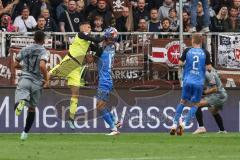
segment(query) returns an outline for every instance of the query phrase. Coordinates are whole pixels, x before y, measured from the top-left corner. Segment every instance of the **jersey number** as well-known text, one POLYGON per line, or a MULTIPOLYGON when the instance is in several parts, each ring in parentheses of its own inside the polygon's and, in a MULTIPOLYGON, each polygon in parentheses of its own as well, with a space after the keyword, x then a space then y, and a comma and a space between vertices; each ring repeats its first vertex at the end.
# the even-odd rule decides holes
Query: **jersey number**
POLYGON ((28 55, 26 56, 27 66, 27 70, 30 72, 34 72, 36 68, 37 63, 38 55, 28 55), (31 69, 30 67, 31 64, 31 69))
POLYGON ((193 70, 198 70, 199 57, 198 56, 194 56, 193 59, 194 59, 193 64, 193 70))

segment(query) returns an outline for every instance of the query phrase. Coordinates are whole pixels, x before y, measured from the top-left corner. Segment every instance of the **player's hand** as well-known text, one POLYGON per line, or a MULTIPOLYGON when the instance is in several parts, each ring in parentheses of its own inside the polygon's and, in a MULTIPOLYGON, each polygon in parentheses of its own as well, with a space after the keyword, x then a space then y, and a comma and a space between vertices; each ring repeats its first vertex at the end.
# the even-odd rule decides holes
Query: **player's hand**
POLYGON ((86 63, 90 64, 94 62, 94 55, 90 54, 87 54, 85 58, 86 62, 86 63))

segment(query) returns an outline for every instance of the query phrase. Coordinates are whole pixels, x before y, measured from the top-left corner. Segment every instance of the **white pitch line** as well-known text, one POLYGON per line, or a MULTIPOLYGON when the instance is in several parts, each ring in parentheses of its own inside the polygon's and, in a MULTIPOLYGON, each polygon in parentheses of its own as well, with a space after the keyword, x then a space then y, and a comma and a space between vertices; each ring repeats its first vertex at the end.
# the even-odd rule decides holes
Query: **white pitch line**
MULTIPOLYGON (((135 157, 121 158, 109 158, 97 159, 93 159, 96 160, 175 160, 176 158, 177 157, 172 157, 166 156, 168 157, 164 156, 160 156, 162 157, 137 157, 133 158, 135 157)), ((185 159, 195 159, 198 157, 194 156, 191 156, 187 157, 182 157, 185 159)))

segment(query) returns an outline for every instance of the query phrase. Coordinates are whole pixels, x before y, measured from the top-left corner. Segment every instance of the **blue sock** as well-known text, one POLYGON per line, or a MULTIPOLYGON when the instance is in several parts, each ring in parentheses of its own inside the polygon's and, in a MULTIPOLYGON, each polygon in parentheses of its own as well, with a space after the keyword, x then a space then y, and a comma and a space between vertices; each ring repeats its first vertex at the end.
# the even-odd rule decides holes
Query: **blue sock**
POLYGON ((175 114, 173 123, 176 124, 178 124, 180 118, 183 110, 185 106, 182 104, 178 104, 177 108, 176 109, 176 113, 175 114))
POLYGON ((111 118, 113 122, 114 124, 115 122, 115 116, 109 111, 111 118))
POLYGON ((112 119, 112 117, 113 115, 109 112, 107 108, 103 108, 105 109, 101 110, 101 113, 102 117, 105 121, 110 127, 112 129, 115 127, 114 122, 112 119))
POLYGON ((196 106, 192 106, 186 117, 184 121, 186 126, 190 125, 191 120, 195 117, 196 112, 198 108, 196 106))

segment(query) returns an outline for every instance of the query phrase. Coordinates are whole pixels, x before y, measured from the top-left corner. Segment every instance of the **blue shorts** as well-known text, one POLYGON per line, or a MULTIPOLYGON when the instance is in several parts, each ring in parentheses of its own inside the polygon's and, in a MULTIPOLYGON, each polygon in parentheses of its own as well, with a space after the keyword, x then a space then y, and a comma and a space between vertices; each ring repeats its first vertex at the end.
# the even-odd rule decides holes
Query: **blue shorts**
POLYGON ((109 101, 109 95, 110 91, 106 91, 99 89, 97 91, 96 98, 99 100, 105 101, 105 102, 109 101))
POLYGON ((203 85, 199 85, 187 83, 185 83, 183 84, 182 93, 182 97, 180 97, 184 100, 186 100, 193 103, 197 103, 200 102, 202 96, 203 90, 203 85))

